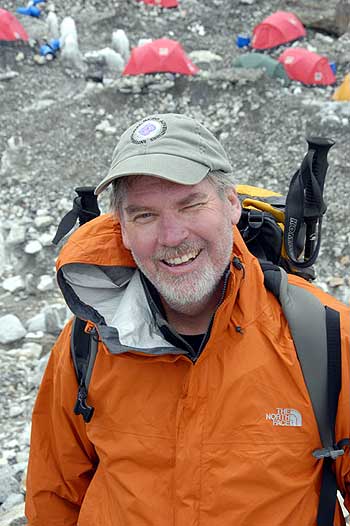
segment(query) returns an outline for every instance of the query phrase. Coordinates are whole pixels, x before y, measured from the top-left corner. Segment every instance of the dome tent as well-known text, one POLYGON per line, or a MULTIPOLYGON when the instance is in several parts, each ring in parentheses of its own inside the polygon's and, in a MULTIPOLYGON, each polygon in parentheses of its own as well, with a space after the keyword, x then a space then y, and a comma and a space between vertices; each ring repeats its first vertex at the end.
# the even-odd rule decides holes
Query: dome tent
POLYGON ((135 75, 162 72, 178 73, 188 75, 195 75, 199 70, 186 55, 179 42, 165 38, 155 40, 142 46, 137 47, 132 50, 130 58, 122 74, 123 75, 135 75))
POLYGON ((153 5, 164 8, 171 8, 178 7, 178 1, 176 0, 143 0, 143 3, 146 4, 153 5))
POLYGON ((336 90, 331 98, 335 101, 350 101, 350 73, 349 73, 347 74, 346 74, 342 83, 336 90))
POLYGON ((0 45, 10 45, 15 43, 24 42, 28 42, 29 38, 25 30, 22 25, 14 15, 8 11, 0 8, 0 45))
POLYGON ((280 56, 278 60, 282 63, 290 79, 299 81, 306 85, 331 85, 336 82, 336 78, 326 57, 323 57, 315 53, 303 48, 288 48, 280 56))
POLYGON ((285 43, 293 41, 306 36, 306 31, 302 23, 293 13, 282 11, 277 11, 265 19, 253 29, 252 47, 255 49, 268 49, 273 48, 285 43))
POLYGON ((234 67, 252 69, 264 69, 269 76, 273 78, 281 78, 284 80, 290 80, 282 64, 276 60, 269 56, 261 53, 253 53, 247 53, 242 55, 235 60, 233 64, 234 67))
POLYGON ((25 30, 22 25, 14 15, 5 9, 0 8, 0 69, 6 69, 10 64, 12 67, 15 60, 15 55, 19 50, 24 51, 28 47, 29 49, 29 38, 25 30))

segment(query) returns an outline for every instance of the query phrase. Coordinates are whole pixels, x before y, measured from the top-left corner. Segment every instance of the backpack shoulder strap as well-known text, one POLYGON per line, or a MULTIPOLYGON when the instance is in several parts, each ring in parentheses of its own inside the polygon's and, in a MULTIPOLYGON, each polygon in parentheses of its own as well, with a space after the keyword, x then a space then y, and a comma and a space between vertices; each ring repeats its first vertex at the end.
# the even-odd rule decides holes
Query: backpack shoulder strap
POLYGON ((335 474, 333 470, 333 461, 344 453, 342 446, 349 442, 345 440, 336 445, 335 434, 335 425, 341 381, 341 354, 340 321, 339 312, 325 306, 313 295, 303 288, 290 284, 286 272, 282 269, 274 265, 262 263, 264 274, 265 285, 279 300, 289 325, 318 426, 322 447, 313 451, 313 457, 324 460, 317 522, 318 526, 333 526, 333 522, 337 493, 337 487, 335 474))
POLYGON ((95 408, 87 405, 87 401, 88 389, 98 349, 98 341, 95 330, 86 333, 85 328, 87 322, 79 318, 75 317, 73 323, 71 335, 71 355, 74 366, 78 384, 78 391, 76 403, 73 411, 77 415, 81 414, 86 423, 90 422, 95 408))

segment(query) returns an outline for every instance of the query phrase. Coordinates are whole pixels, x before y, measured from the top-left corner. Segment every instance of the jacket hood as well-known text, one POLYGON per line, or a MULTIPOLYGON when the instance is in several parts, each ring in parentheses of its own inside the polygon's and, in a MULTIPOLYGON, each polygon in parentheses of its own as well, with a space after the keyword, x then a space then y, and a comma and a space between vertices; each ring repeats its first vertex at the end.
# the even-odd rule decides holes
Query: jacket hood
MULTIPOLYGON (((69 309, 78 317, 94 323, 100 336, 111 352, 117 353, 136 348, 142 352, 152 349, 152 354, 168 352, 183 353, 183 350, 176 349, 169 343, 165 341, 157 326, 150 310, 137 268, 130 251, 123 246, 120 224, 111 214, 104 214, 80 227, 72 234, 62 249, 56 263, 58 283, 69 309), (120 342, 116 349, 115 341, 120 342)), ((244 316, 246 322, 258 315, 260 301, 252 300, 262 289, 263 276, 258 261, 250 254, 236 227, 234 227, 234 243, 232 259, 237 265, 231 265, 231 274, 225 295, 231 299, 228 306, 224 300, 222 307, 221 322, 227 324, 231 316, 232 307, 236 302, 232 295, 237 296, 239 290, 239 304, 236 309, 238 317, 244 316), (245 294, 248 281, 249 289, 245 294), (254 273, 255 279, 249 279, 254 273)))

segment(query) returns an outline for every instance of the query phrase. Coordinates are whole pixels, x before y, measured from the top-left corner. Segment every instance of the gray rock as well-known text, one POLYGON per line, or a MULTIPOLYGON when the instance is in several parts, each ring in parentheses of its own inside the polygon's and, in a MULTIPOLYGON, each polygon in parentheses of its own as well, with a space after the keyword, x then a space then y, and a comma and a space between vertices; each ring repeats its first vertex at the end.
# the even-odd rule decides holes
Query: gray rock
POLYGON ((24 495, 20 493, 13 493, 8 496, 1 506, 1 511, 3 512, 7 512, 14 508, 16 506, 24 502, 24 495))
POLYGON ((48 306, 43 309, 45 315, 46 331, 51 334, 58 334, 62 329, 67 321, 70 314, 68 308, 63 304, 54 304, 48 306))
POLYGON ((0 276, 1 276, 5 268, 6 264, 6 255, 5 242, 3 230, 0 226, 0 276))
POLYGON ((285 8, 294 12, 306 27, 323 31, 340 36, 348 30, 350 19, 350 4, 348 0, 319 0, 316 2, 313 0, 285 0, 283 3, 285 8))
POLYGON ((41 243, 37 240, 32 240, 27 243, 24 249, 25 253, 28 254, 35 254, 41 251, 43 247, 42 247, 41 243))
POLYGON ((25 242, 26 236, 26 228, 24 225, 20 224, 14 224, 11 228, 6 240, 6 243, 10 245, 19 245, 25 242))
POLYGON ((27 521, 24 515, 24 503, 22 503, 17 505, 6 513, 0 514, 0 526, 22 526, 26 525, 27 521))
POLYGON ((105 119, 99 123, 95 128, 97 132, 101 132, 104 135, 110 135, 115 136, 117 132, 117 131, 116 127, 112 126, 108 120, 106 119, 105 119))
POLYGON ((0 503, 4 503, 8 497, 12 494, 20 493, 20 485, 17 479, 14 477, 13 472, 10 467, 5 465, 6 466, 0 466, 0 503))
POLYGON ((20 276, 14 276, 4 280, 1 284, 2 288, 10 292, 14 292, 19 290, 23 290, 25 288, 25 284, 23 278, 20 276))
POLYGON ((52 216, 46 215, 39 215, 34 219, 34 223, 36 227, 37 228, 42 229, 47 227, 51 225, 54 221, 54 219, 52 216))
POLYGON ((0 81, 3 81, 10 80, 17 77, 19 74, 18 72, 14 71, 7 71, 3 73, 0 73, 0 81))
POLYGON ((10 418, 14 418, 19 416, 22 414, 23 414, 25 408, 22 406, 16 404, 12 404, 9 409, 9 413, 8 413, 10 418))
POLYGON ((56 13, 52 10, 50 10, 46 18, 47 30, 48 37, 54 39, 58 39, 60 35, 58 19, 56 13))
POLYGON ((45 314, 44 312, 40 312, 40 313, 34 316, 27 321, 27 330, 34 333, 39 331, 46 332, 46 319, 45 314))
POLYGON ((209 63, 217 61, 222 61, 223 59, 221 56, 214 53, 209 50, 197 50, 190 53, 189 54, 190 59, 195 63, 209 63))
POLYGON ((37 286, 38 290, 43 292, 46 291, 53 290, 55 287, 55 282, 52 276, 47 275, 44 275, 40 276, 38 285, 37 286))
POLYGON ((127 62, 129 58, 130 54, 130 47, 129 40, 124 30, 122 28, 112 32, 112 46, 123 58, 125 62, 127 62))
POLYGON ((26 331, 21 322, 14 314, 8 314, 0 318, 0 343, 4 344, 13 342, 22 339, 26 335, 26 331))
POLYGON ((34 386, 35 387, 39 387, 40 383, 46 367, 49 356, 50 355, 45 355, 39 360, 33 373, 29 375, 28 381, 30 385, 34 386))

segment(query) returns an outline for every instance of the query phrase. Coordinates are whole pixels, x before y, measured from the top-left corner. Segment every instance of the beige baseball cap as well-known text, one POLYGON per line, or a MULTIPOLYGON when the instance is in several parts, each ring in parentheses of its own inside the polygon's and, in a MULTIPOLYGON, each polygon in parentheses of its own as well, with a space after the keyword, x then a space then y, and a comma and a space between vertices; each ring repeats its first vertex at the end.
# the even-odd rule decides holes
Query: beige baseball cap
POLYGON ((151 115, 134 124, 123 133, 113 153, 111 165, 108 174, 96 188, 94 193, 97 195, 104 191, 111 182, 118 178, 136 174, 142 174, 162 178, 185 185, 193 185, 198 183, 211 171, 233 172, 231 166, 224 149, 214 135, 199 122, 185 115, 168 113, 151 115))

